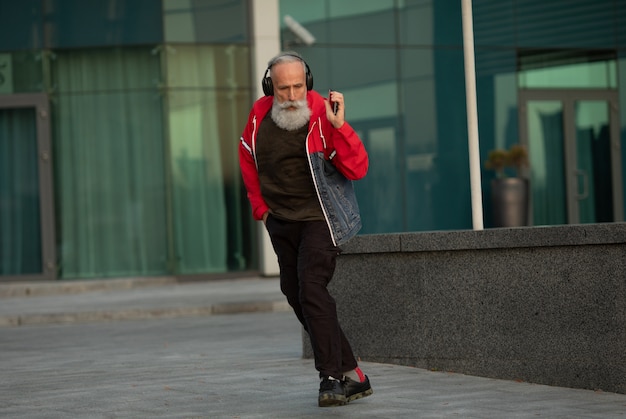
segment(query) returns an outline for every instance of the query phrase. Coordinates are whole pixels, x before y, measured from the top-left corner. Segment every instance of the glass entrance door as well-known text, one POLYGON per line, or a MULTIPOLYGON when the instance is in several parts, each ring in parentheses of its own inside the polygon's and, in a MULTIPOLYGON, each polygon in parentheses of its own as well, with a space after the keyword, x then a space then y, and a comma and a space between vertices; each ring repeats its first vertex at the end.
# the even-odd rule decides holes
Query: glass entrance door
POLYGON ((623 220, 622 190, 617 97, 616 92, 605 90, 525 90, 520 92, 520 141, 528 146, 531 168, 532 225, 548 225, 609 222, 623 220))
POLYGON ((13 95, 0 97, 0 280, 31 279, 55 279, 54 223, 52 199, 51 162, 49 144, 49 128, 47 98, 43 95, 13 95))

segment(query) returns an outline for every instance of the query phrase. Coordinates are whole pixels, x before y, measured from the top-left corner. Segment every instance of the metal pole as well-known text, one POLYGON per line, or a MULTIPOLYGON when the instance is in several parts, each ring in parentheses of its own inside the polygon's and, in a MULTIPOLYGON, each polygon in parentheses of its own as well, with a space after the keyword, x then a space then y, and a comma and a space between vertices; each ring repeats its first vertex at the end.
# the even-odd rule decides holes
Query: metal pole
POLYGON ((468 137, 469 158, 472 214, 473 226, 474 230, 483 230, 483 216, 481 182, 478 127, 475 66, 473 29, 472 6, 471 0, 462 0, 462 15, 466 91, 466 98, 468 137))

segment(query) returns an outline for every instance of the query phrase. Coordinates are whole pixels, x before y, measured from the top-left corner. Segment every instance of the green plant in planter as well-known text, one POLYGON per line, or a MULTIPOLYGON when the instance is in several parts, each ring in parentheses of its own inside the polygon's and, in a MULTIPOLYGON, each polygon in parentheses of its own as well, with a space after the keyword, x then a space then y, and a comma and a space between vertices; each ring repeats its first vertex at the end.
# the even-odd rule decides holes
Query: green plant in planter
POLYGON ((491 194, 493 227, 515 227, 528 225, 529 213, 529 180, 523 177, 523 169, 529 165, 527 149, 523 146, 515 143, 507 150, 498 149, 490 151, 484 168, 496 171, 496 178, 491 180, 491 194), (515 176, 507 177, 506 168, 514 169, 515 176))
POLYGON ((485 169, 494 170, 497 178, 502 178, 507 177, 505 170, 507 168, 515 169, 516 177, 522 177, 522 170, 529 165, 527 149, 523 146, 518 144, 514 144, 507 150, 499 149, 495 149, 489 152, 488 158, 485 162, 485 169))

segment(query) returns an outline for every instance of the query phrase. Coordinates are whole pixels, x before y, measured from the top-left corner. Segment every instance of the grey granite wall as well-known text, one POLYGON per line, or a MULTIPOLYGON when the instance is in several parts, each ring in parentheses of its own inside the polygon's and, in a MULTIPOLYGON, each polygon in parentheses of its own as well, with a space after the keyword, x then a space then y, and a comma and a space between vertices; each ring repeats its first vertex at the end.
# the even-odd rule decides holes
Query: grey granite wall
MULTIPOLYGON (((364 361, 389 363, 482 376, 561 386, 626 393, 626 223, 587 225, 374 235, 358 236, 345 246, 330 288, 337 301, 340 320, 357 356, 364 361)), ((312 357, 308 336, 303 336, 304 357, 312 357)))

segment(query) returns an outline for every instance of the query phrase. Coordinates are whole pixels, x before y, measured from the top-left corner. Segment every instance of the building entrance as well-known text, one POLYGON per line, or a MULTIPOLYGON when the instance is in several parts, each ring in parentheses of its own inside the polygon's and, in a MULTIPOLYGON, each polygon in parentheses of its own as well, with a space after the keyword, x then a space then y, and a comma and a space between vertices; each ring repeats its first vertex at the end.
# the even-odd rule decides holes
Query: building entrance
POLYGON ((23 280, 56 279, 56 261, 54 223, 54 211, 52 187, 52 164, 51 159, 49 113, 47 97, 43 94, 25 94, 21 95, 0 95, 0 280, 23 280))
POLYGON ((616 91, 607 89, 529 89, 519 91, 520 127, 520 141, 528 147, 531 170, 531 216, 533 225, 549 225, 623 221, 622 169, 620 155, 618 99, 616 91))

